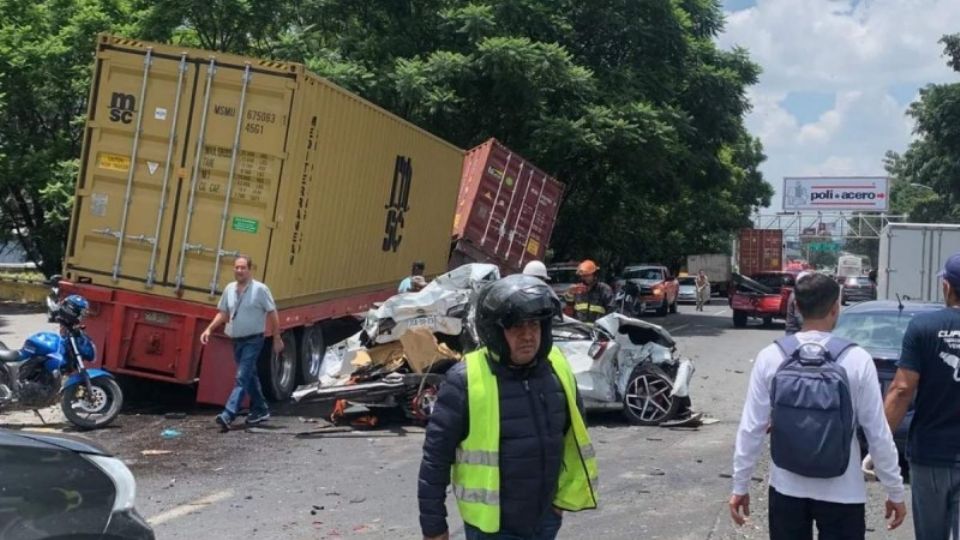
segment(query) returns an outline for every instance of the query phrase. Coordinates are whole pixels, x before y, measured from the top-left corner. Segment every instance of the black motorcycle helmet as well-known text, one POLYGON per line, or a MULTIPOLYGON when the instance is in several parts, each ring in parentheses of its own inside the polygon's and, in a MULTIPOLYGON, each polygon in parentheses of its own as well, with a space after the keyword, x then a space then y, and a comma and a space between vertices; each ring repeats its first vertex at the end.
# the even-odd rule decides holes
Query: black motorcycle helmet
POLYGON ((561 312, 561 303, 551 288, 540 279, 522 274, 516 274, 501 279, 486 286, 477 296, 476 325, 477 333, 482 343, 499 359, 509 358, 509 348, 503 333, 503 328, 509 328, 522 321, 539 320, 541 324, 541 334, 540 347, 535 358, 545 358, 552 347, 551 319, 561 312))

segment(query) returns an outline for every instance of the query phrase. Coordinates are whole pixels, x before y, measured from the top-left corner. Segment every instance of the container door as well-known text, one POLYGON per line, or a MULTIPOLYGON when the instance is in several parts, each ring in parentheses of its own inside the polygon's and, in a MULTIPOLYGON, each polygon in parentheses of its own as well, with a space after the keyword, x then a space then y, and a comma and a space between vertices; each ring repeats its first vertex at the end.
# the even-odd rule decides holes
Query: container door
POLYGON ((170 209, 173 205, 181 162, 185 149, 183 136, 189 117, 189 103, 196 72, 183 56, 155 55, 152 50, 133 52, 104 50, 99 53, 88 126, 86 153, 79 181, 74 238, 67 266, 96 276, 100 283, 114 285, 121 281, 128 285, 149 288, 158 282, 169 245, 170 209))
POLYGON ((259 72, 249 66, 221 65, 211 60, 199 67, 188 145, 187 174, 176 202, 177 217, 172 230, 172 252, 165 270, 166 281, 179 290, 204 292, 212 297, 218 295, 226 284, 233 280, 232 269, 235 258, 242 253, 253 258, 255 276, 262 279, 272 230, 279 186, 285 160, 285 146, 295 85, 293 78, 259 72))
POLYGON ((522 268, 525 263, 534 259, 542 260, 550 237, 558 208, 561 191, 558 187, 558 183, 541 171, 531 168, 528 173, 517 182, 517 199, 519 203, 514 212, 508 216, 508 235, 506 241, 507 245, 503 250, 503 256, 514 268, 522 268))

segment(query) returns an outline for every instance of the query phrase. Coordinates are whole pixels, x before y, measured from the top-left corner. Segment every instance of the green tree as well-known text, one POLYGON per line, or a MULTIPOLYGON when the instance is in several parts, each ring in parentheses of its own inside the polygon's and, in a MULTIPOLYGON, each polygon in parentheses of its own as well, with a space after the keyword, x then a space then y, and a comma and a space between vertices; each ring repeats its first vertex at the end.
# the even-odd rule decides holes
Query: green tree
MULTIPOLYGON (((593 257, 609 268, 642 259, 655 259, 676 267, 687 253, 725 250, 733 231, 749 224, 750 208, 767 205, 773 192, 757 170, 764 157, 759 142, 744 129, 743 117, 750 107, 744 91, 757 80, 759 70, 744 50, 720 51, 713 42, 724 22, 717 0, 672 0, 663 2, 546 0, 295 0, 46 0, 37 4, 0 0, 15 13, 0 37, 0 63, 41 66, 38 70, 19 69, 0 92, 19 94, 0 102, 2 115, 17 110, 40 127, 56 122, 59 135, 25 136, 22 129, 0 134, 0 153, 42 163, 42 167, 13 171, 4 160, 4 179, 26 174, 32 188, 28 201, 42 210, 43 222, 23 224, 32 233, 46 226, 62 239, 82 127, 78 120, 85 106, 94 32, 107 30, 141 38, 301 62, 313 70, 466 149, 494 136, 568 185, 552 247, 558 259, 593 257), (47 85, 72 87, 71 97, 28 98, 29 89, 47 85), (11 35, 45 52, 59 46, 62 52, 25 60, 11 35), (62 28, 78 26, 66 40, 62 28)), ((34 248, 47 269, 59 267, 60 241, 34 248)))
MULTIPOLYGON (((910 221, 960 223, 960 83, 928 85, 920 91, 920 99, 911 104, 907 114, 916 122, 914 130, 917 137, 903 154, 888 152, 886 158, 886 168, 892 180, 891 201, 894 212, 908 214, 910 221)), ((948 58, 947 63, 955 71, 960 72, 960 34, 944 36, 941 40, 948 58)))
POLYGON ((0 100, 0 241, 17 240, 30 258, 47 276, 60 270, 77 170, 96 34, 102 30, 123 34, 136 33, 130 3, 123 0, 46 0, 40 1, 0 0, 0 100))

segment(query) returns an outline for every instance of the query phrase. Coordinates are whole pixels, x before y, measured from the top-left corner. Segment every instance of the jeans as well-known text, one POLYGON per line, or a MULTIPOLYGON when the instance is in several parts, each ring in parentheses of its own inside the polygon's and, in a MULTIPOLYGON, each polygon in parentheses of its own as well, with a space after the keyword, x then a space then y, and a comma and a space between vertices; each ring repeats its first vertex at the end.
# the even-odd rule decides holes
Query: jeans
POLYGON ((781 494, 770 486, 769 493, 769 527, 771 540, 813 540, 813 524, 816 523, 819 540, 864 540, 866 531, 864 504, 845 504, 791 497, 781 494))
POLYGON ((941 467, 933 467, 910 463, 913 517, 916 540, 957 540, 960 536, 960 468, 947 466, 941 467))
POLYGON ((235 386, 230 395, 221 416, 229 422, 235 418, 246 394, 251 397, 250 410, 251 415, 260 415, 268 412, 257 371, 257 362, 264 344, 263 334, 233 339, 234 356, 237 366, 235 386))
POLYGON ((557 536, 562 524, 562 516, 558 514, 551 508, 542 519, 536 531, 531 536, 524 536, 513 534, 506 532, 486 533, 475 527, 469 524, 465 524, 465 532, 466 540, 554 540, 557 536))

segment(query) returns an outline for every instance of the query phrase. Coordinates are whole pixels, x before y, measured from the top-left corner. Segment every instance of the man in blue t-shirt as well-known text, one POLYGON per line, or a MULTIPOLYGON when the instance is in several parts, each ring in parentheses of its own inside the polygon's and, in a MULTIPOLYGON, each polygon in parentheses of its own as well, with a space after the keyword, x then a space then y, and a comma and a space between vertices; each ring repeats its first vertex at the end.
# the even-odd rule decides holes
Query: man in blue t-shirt
POLYGON ((957 528, 960 521, 960 252, 949 257, 940 274, 946 306, 943 310, 916 315, 909 324, 904 337, 898 370, 886 396, 885 409, 887 420, 892 430, 899 426, 912 400, 916 395, 915 411, 908 437, 907 454, 910 464, 915 535, 918 540, 944 540, 957 538, 957 528))

